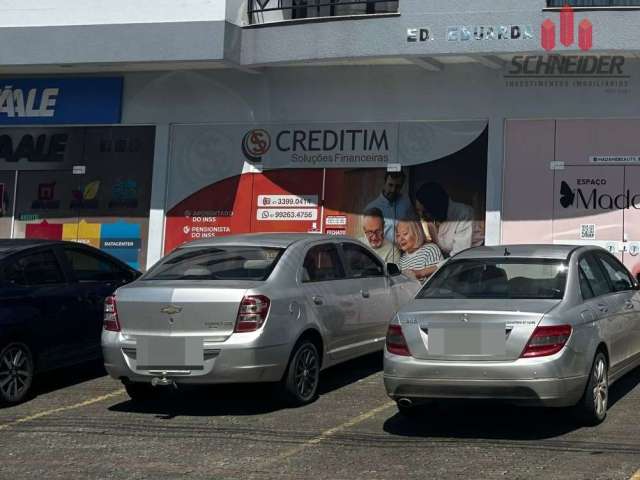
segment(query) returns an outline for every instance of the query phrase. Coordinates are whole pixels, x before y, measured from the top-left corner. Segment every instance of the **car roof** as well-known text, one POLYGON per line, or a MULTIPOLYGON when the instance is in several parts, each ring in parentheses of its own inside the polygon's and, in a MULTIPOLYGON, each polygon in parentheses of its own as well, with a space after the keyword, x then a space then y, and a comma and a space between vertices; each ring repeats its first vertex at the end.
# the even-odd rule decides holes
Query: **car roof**
POLYGON ((66 245, 78 247, 87 247, 94 250, 99 250, 94 247, 78 242, 58 240, 38 239, 0 239, 0 258, 5 256, 34 248, 59 245, 66 245))
POLYGON ((244 234, 193 241, 180 246, 180 248, 219 246, 234 246, 232 245, 284 248, 288 247, 294 243, 300 242, 331 241, 336 239, 336 236, 311 233, 256 233, 252 234, 244 234))
POLYGON ((61 244, 68 243, 54 240, 38 239, 0 239, 0 256, 4 256, 13 253, 32 248, 41 246, 61 244))
POLYGON ((514 258, 537 258, 566 260, 570 254, 581 247, 574 245, 531 244, 529 245, 503 245, 478 247, 465 250, 456 255, 454 259, 468 259, 491 258, 501 257, 514 258))

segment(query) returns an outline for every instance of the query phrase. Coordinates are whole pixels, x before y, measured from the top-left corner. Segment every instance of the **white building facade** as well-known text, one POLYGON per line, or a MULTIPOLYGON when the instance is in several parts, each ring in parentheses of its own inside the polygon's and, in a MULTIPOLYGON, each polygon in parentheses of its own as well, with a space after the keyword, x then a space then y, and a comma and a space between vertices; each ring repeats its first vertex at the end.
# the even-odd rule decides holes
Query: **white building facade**
POLYGON ((635 222, 640 195, 640 107, 637 21, 640 10, 606 1, 562 12, 554 2, 505 0, 467 2, 411 0, 348 3, 330 0, 297 2, 213 0, 110 2, 108 7, 92 2, 37 1, 6 2, 0 29, 0 194, 2 201, 0 236, 61 238, 93 244, 143 269, 186 240, 257 231, 306 231, 363 237, 363 214, 378 203, 387 179, 402 171, 402 201, 384 214, 387 227, 413 214, 418 217, 423 192, 444 191, 451 205, 460 205, 486 243, 597 243, 617 253, 632 269, 640 269, 640 222, 635 222))

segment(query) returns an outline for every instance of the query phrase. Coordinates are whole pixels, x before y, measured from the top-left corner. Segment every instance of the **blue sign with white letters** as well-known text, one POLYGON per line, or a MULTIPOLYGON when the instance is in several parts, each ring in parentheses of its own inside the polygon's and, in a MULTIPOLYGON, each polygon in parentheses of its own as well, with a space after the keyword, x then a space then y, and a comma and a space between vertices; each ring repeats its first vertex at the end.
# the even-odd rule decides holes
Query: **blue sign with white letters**
POLYGON ((87 77, 85 78, 42 78, 4 79, 0 80, 0 125, 51 124, 120 124, 123 82, 122 78, 114 77, 87 77))

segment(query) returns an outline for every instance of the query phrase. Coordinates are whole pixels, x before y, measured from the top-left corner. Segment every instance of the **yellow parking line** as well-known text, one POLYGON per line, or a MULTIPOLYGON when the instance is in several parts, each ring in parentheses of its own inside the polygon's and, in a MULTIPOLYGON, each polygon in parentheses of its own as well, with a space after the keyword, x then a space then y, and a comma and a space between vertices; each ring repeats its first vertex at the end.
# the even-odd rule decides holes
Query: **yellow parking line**
POLYGON ((263 466, 269 466, 289 458, 309 447, 320 443, 337 433, 361 423, 396 404, 396 403, 392 401, 364 413, 335 427, 328 429, 317 436, 309 440, 298 446, 288 450, 272 458, 263 464, 263 466))
POLYGON ((629 479, 632 480, 640 480, 640 469, 629 479))
POLYGON ((84 407, 93 404, 98 403, 123 394, 126 390, 120 389, 110 393, 97 397, 72 405, 52 409, 21 418, 5 424, 0 425, 0 430, 3 430, 15 425, 30 421, 55 414, 84 407))

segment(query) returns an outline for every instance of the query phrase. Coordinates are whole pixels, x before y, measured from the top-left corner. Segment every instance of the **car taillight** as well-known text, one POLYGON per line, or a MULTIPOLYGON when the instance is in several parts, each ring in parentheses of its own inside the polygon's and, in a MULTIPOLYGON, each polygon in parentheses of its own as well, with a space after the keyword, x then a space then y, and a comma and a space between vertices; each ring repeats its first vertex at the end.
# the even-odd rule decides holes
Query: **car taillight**
POLYGON ((559 352, 566 344, 572 332, 572 327, 569 325, 562 325, 560 326, 540 326, 535 329, 524 350, 521 356, 523 358, 539 357, 552 355, 559 352))
POLYGON ((250 296, 245 296, 242 300, 239 309, 234 332, 250 332, 258 330, 262 326, 266 319, 270 305, 270 299, 263 295, 254 295, 250 296))
POLYGON ((388 351, 393 354, 401 356, 411 356, 404 336, 400 325, 389 325, 387 333, 386 342, 386 346, 388 351))
POLYGON ((115 296, 110 296, 105 299, 104 306, 103 328, 107 331, 120 332, 121 330, 117 312, 115 296))

